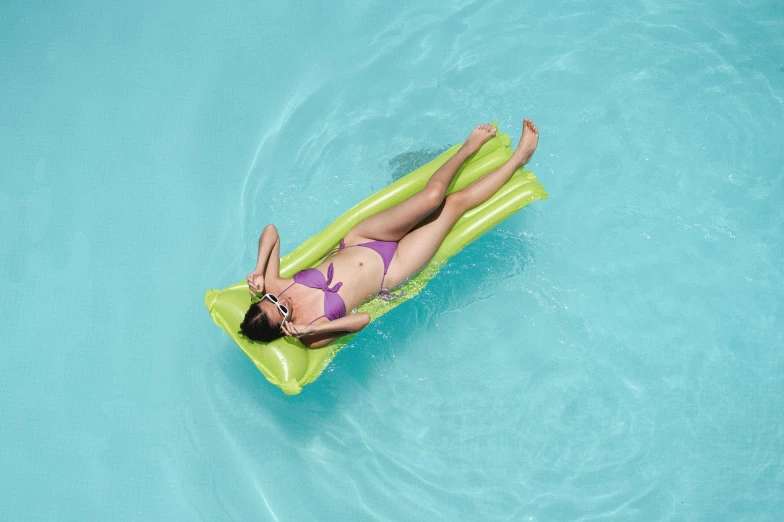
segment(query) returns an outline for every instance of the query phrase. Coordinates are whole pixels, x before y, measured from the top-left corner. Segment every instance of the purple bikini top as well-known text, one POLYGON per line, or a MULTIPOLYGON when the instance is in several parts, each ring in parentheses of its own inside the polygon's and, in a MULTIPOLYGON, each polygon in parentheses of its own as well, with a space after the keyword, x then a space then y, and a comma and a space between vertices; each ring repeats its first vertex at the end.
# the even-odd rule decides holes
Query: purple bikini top
POLYGON ((331 262, 327 271, 327 275, 326 279, 320 271, 314 268, 309 268, 301 271, 294 275, 294 283, 313 288, 321 289, 324 293, 324 315, 314 319, 311 323, 324 317, 331 321, 337 319, 344 317, 346 314, 346 307, 344 302, 337 292, 342 287, 343 283, 339 282, 330 288, 334 273, 334 268, 331 262))

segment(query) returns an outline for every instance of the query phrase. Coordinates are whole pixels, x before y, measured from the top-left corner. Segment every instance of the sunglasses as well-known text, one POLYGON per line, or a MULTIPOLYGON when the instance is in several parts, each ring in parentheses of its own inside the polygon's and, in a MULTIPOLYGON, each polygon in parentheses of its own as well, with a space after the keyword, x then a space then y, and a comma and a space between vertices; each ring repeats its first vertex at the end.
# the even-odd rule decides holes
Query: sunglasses
POLYGON ((276 306, 283 316, 283 321, 280 326, 287 320, 289 314, 289 310, 286 306, 281 303, 276 295, 268 293, 261 298, 259 302, 264 301, 262 300, 267 299, 270 301, 276 306))

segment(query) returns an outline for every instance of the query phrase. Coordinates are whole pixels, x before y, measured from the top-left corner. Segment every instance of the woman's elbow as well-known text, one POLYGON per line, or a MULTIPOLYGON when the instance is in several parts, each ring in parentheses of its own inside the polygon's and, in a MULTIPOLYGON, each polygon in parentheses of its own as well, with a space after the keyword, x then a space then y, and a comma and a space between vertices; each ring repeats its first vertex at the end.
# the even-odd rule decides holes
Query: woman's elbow
POLYGON ((266 235, 270 235, 277 236, 278 232, 276 227, 272 224, 267 224, 264 228, 262 232, 261 237, 263 237, 266 235))
POLYGON ((362 313, 357 314, 361 316, 359 319, 360 323, 359 327, 357 331, 361 330, 370 324, 371 318, 369 314, 365 312, 360 312, 362 313))
POLYGON ((265 226, 262 232, 259 237, 259 244, 261 245, 262 241, 267 237, 272 237, 276 239, 279 237, 277 229, 274 225, 270 224, 265 226))
POLYGON ((364 329, 370 322, 371 318, 369 314, 364 312, 357 312, 352 315, 353 323, 352 325, 348 327, 348 332, 353 333, 357 333, 364 329))

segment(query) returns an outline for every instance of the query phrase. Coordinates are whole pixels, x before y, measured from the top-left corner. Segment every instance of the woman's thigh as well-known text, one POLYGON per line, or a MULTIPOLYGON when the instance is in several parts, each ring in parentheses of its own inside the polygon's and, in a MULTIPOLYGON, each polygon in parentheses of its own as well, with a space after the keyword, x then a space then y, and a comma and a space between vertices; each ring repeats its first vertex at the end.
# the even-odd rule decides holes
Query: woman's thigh
POLYGON ((386 241, 399 241, 415 227, 437 209, 443 200, 443 194, 430 188, 426 188, 394 206, 368 217, 355 226, 346 236, 347 242, 354 241, 360 241, 364 239, 386 241))
POLYGON ((461 207, 454 196, 449 196, 442 204, 414 229, 407 234, 399 241, 398 248, 388 271, 385 281, 386 286, 393 287, 398 285, 422 269, 432 258, 455 223, 463 213, 461 207))

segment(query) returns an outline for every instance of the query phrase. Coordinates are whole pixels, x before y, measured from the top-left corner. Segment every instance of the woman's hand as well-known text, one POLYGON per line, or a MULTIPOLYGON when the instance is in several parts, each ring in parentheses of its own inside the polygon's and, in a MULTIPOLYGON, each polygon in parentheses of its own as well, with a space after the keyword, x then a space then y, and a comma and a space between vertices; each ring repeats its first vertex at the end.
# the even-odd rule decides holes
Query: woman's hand
POLYGON ((282 327, 282 331, 288 336, 299 338, 306 336, 312 333, 312 330, 308 324, 308 326, 302 325, 298 325, 291 323, 285 322, 282 327))
POLYGON ((252 295, 260 294, 264 292, 264 274, 263 270, 257 269, 248 275, 246 279, 247 279, 249 290, 252 295))

